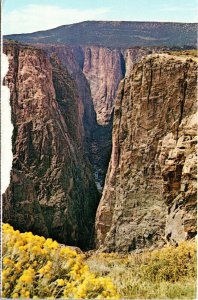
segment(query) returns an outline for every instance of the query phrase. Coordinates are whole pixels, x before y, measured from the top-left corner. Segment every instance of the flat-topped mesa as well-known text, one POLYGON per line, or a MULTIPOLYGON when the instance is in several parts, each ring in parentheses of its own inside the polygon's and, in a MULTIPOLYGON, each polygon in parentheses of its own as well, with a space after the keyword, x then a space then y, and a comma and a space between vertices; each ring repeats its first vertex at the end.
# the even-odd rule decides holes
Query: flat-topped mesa
POLYGON ((112 141, 112 153, 102 197, 97 211, 96 222, 96 237, 97 247, 106 251, 130 251, 147 247, 158 247, 163 245, 167 240, 174 243, 193 237, 196 233, 196 153, 195 149, 196 121, 194 115, 196 111, 196 84, 197 68, 196 59, 165 54, 156 54, 145 57, 135 65, 130 75, 121 82, 115 104, 112 141))
POLYGON ((31 231, 37 234, 51 237, 62 243, 81 247, 85 249, 90 247, 93 241, 93 230, 95 214, 99 199, 90 164, 86 156, 83 140, 84 132, 81 115, 83 104, 78 94, 74 81, 60 63, 55 55, 49 59, 44 51, 30 46, 21 45, 14 43, 4 43, 4 53, 9 57, 9 70, 5 78, 5 83, 10 89, 10 99, 14 129, 13 138, 13 166, 11 174, 11 183, 3 197, 3 221, 9 223, 22 231, 31 231))
POLYGON ((6 38, 17 40, 23 42, 36 44, 41 42, 47 44, 62 44, 80 46, 78 45, 88 46, 93 45, 105 47, 120 48, 127 48, 137 46, 147 47, 148 46, 174 46, 183 47, 184 45, 196 47, 197 35, 197 23, 186 23, 164 22, 152 22, 118 21, 87 21, 79 23, 61 26, 49 30, 34 32, 35 33, 19 34, 7 35, 6 38))

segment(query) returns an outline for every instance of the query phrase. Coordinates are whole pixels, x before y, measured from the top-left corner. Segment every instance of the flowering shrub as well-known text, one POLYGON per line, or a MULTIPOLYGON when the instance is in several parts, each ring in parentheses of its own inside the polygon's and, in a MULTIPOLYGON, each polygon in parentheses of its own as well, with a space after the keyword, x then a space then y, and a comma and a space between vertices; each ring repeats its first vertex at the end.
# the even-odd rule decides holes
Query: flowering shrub
POLYGON ((3 224, 3 269, 2 273, 3 281, 3 297, 8 298, 79 298, 114 299, 119 298, 113 285, 110 278, 97 277, 89 271, 89 267, 83 262, 83 257, 68 247, 61 247, 56 241, 35 235, 30 232, 22 233, 12 227, 8 224, 3 224))
POLYGON ((167 246, 162 249, 153 251, 149 259, 146 263, 147 264, 141 268, 145 278, 149 276, 151 281, 159 281, 164 280, 172 282, 175 282, 182 279, 195 277, 196 271, 196 246, 195 242, 189 241, 183 241, 177 247, 171 246, 167 246))
POLYGON ((90 270, 99 276, 107 276, 111 278, 119 293, 122 299, 196 299, 196 264, 197 260, 196 251, 196 242, 193 240, 181 242, 177 247, 168 245, 160 249, 150 251, 146 250, 139 253, 134 253, 134 252, 126 254, 116 253, 96 253, 89 257, 87 259, 86 263, 90 266, 90 270))

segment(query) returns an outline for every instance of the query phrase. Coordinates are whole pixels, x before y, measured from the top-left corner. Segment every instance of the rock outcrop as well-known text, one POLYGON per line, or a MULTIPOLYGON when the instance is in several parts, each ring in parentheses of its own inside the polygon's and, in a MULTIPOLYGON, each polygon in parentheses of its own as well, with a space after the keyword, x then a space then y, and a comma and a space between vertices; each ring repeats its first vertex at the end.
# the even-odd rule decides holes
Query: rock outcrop
POLYGON ((161 246, 166 241, 174 242, 195 236, 196 226, 196 194, 195 177, 196 173, 195 144, 196 125, 194 115, 196 111, 196 62, 192 59, 164 54, 148 55, 135 65, 130 75, 121 82, 118 95, 115 104, 112 143, 112 153, 101 201, 98 208, 96 220, 96 236, 97 246, 106 251, 130 251, 140 248, 161 246))
POLYGON ((94 170, 95 181, 99 191, 102 191, 107 170, 110 158, 112 143, 111 144, 112 129, 113 111, 114 101, 120 81, 125 75, 129 73, 134 64, 141 59, 141 57, 151 52, 162 51, 162 48, 156 47, 149 47, 145 48, 137 47, 129 49, 117 49, 94 46, 78 46, 64 45, 42 44, 40 43, 36 46, 43 49, 48 53, 49 57, 53 55, 57 56, 63 66, 67 68, 68 72, 75 81, 79 97, 79 102, 78 100, 80 122, 83 124, 81 132, 86 150, 88 156, 94 170))
POLYGON ((114 100, 120 80, 124 77, 125 69, 125 63, 121 50, 111 49, 94 46, 86 47, 62 45, 49 45, 39 44, 38 46, 44 49, 50 56, 55 54, 66 68, 76 83, 80 99, 83 104, 81 107, 81 120, 85 128, 84 137, 85 144, 89 158, 94 170, 95 181, 100 192, 102 191, 111 153, 112 115, 114 100))
POLYGON ((12 121, 14 126, 13 143, 13 168, 11 174, 11 183, 3 198, 3 221, 9 223, 22 231, 30 230, 35 233, 54 238, 60 242, 78 246, 85 249, 92 246, 94 229, 94 219, 99 197, 94 180, 91 166, 87 157, 84 145, 84 128, 83 124, 84 112, 84 104, 78 94, 75 83, 65 68, 61 64, 56 55, 52 55, 50 60, 44 51, 30 46, 25 46, 14 43, 5 43, 4 52, 9 58, 9 70, 4 83, 10 88, 11 96, 12 121))
POLYGON ((93 101, 91 95, 90 87, 88 82, 82 70, 84 59, 83 50, 79 47, 71 47, 67 45, 49 45, 39 44, 36 46, 47 52, 49 57, 53 56, 57 56, 57 57, 61 63, 67 70, 70 75, 75 82, 75 83, 79 98, 78 104, 79 106, 79 115, 81 122, 83 125, 83 132, 82 132, 84 143, 88 153, 89 153, 89 146, 91 142, 92 131, 94 130, 97 125, 96 120, 96 114, 94 110, 93 101))
POLYGON ((125 49, 124 48, 123 53, 125 64, 125 77, 128 77, 130 74, 134 66, 137 62, 141 60, 142 57, 147 55, 149 54, 166 51, 168 50, 168 48, 158 47, 138 47, 134 47, 132 48, 125 49))

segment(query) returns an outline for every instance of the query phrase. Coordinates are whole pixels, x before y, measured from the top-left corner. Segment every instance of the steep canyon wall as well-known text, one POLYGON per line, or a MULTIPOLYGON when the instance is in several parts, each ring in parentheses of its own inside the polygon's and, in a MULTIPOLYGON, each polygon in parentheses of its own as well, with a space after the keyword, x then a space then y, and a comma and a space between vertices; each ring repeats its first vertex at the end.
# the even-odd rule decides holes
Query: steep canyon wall
POLYGON ((3 219, 22 231, 30 230, 38 234, 55 238, 60 242, 79 246, 83 248, 89 248, 93 242, 94 224, 94 218, 99 198, 93 175, 92 168, 87 157, 83 140, 84 134, 83 119, 84 107, 81 99, 78 94, 75 82, 70 76, 65 67, 62 66, 58 58, 54 55, 50 60, 44 51, 28 46, 19 45, 14 43, 5 43, 4 50, 9 59, 9 70, 4 83, 10 88, 11 96, 12 121, 14 126, 13 143, 13 168, 11 174, 11 183, 3 198, 3 219))
POLYGON ((117 92, 118 86, 121 80, 131 69, 136 62, 143 56, 153 51, 160 51, 156 48, 146 48, 116 49, 97 46, 82 46, 54 45, 37 44, 51 55, 56 55, 72 77, 76 83, 79 96, 83 105, 81 107, 81 119, 83 123, 85 131, 84 136, 84 140, 88 156, 94 170, 95 180, 99 191, 101 192, 103 188, 111 153, 112 143, 112 127, 114 100, 117 92))
POLYGON ((121 82, 118 95, 115 103, 112 142, 112 153, 101 201, 97 212, 96 223, 96 232, 97 246, 106 251, 131 251, 139 248, 162 246, 167 240, 176 243, 181 240, 193 237, 196 233, 196 116, 196 74, 197 70, 196 62, 191 59, 163 54, 147 56, 137 63, 129 76, 121 82))

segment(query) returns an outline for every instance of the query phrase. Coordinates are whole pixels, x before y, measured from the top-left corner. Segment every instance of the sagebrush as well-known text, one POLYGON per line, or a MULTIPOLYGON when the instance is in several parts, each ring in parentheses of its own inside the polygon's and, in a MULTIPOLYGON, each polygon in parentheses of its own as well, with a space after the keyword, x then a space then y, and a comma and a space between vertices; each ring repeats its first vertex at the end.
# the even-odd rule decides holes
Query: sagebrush
POLYGON ((122 254, 110 253, 102 253, 93 255, 87 259, 87 263, 90 267, 92 272, 94 272, 99 276, 107 276, 111 278, 116 287, 122 299, 196 299, 196 243, 193 241, 184 241, 176 247, 168 245, 161 249, 150 251, 144 251, 141 253, 122 254))
POLYGON ((3 281, 2 296, 6 298, 66 298, 78 298, 115 299, 119 297, 113 284, 110 278, 97 277, 89 271, 89 267, 83 262, 83 257, 68 247, 61 247, 56 241, 35 235, 30 232, 22 233, 7 224, 3 224, 3 269, 2 273, 3 281))

